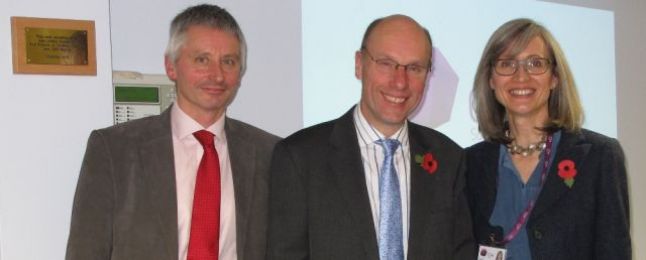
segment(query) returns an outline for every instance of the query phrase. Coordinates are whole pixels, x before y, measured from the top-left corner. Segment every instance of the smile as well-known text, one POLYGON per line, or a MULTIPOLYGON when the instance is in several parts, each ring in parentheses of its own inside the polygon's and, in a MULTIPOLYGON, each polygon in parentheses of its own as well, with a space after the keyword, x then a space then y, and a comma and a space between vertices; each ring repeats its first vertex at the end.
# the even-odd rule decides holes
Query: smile
POLYGON ((399 104, 403 103, 406 99, 407 98, 395 97, 384 94, 383 95, 387 101, 392 103, 399 104))
POLYGON ((527 96, 532 94, 536 91, 533 89, 514 89, 509 91, 510 94, 516 96, 527 96))

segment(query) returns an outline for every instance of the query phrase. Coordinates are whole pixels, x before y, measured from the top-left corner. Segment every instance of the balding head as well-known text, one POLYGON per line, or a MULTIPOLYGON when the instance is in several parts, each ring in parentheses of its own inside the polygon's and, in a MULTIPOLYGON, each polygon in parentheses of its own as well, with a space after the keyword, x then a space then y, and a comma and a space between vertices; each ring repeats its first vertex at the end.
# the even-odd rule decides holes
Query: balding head
MULTIPOLYGON (((392 30, 396 31, 400 31, 407 30, 413 33, 418 32, 423 33, 424 39, 428 44, 428 49, 432 50, 432 40, 430 34, 427 29, 422 26, 413 19, 405 15, 397 14, 388 16, 377 19, 370 23, 365 32, 361 44, 361 49, 366 49, 376 29, 385 33, 392 30)), ((429 51, 429 65, 431 60, 432 51, 429 51)), ((376 34, 383 34, 380 32, 376 34)))

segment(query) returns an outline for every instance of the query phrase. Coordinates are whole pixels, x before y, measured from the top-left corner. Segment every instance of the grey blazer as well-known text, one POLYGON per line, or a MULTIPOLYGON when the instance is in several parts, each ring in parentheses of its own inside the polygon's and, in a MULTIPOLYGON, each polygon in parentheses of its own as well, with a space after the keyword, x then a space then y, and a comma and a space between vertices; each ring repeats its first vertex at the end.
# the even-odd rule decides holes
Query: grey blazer
MULTIPOLYGON (((270 174, 270 206, 268 250, 268 259, 284 260, 299 259, 347 259, 358 260, 365 259, 378 260, 378 249, 361 157, 351 110, 338 119, 302 130, 278 143, 274 152, 270 174)), ((475 259, 475 247, 471 229, 471 221, 465 194, 464 155, 462 149, 448 138, 438 132, 409 122, 410 156, 432 153, 439 164, 435 174, 429 174, 418 164, 411 160, 411 173, 410 223, 408 243, 408 259, 469 259, 475 259)))
MULTIPOLYGON (((172 139, 169 108, 160 115, 132 121, 92 132, 89 138, 78 181, 73 207, 70 233, 67 247, 66 260, 108 259, 142 259, 169 260, 178 258, 178 233, 176 188, 172 139)), ((266 244, 268 169, 273 148, 279 138, 247 124, 226 117, 225 126, 233 176, 236 211, 236 237, 238 260, 257 260, 264 259, 266 244)))

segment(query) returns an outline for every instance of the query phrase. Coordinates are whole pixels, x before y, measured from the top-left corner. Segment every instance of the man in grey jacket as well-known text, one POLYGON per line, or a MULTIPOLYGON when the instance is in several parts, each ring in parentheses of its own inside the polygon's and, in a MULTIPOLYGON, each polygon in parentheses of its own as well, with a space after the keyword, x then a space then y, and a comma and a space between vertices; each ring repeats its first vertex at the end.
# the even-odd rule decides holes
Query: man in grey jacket
POLYGON ((66 259, 181 259, 235 259, 252 260, 264 258, 266 245, 268 168, 273 147, 279 138, 247 124, 227 117, 226 109, 235 97, 245 70, 246 48, 244 37, 235 19, 225 10, 217 6, 204 4, 190 7, 175 17, 171 24, 170 37, 165 57, 165 66, 168 77, 176 83, 177 102, 160 115, 137 120, 107 128, 93 131, 89 139, 79 178, 73 207, 71 228, 67 249, 66 259), (208 136, 206 142, 199 136, 208 136))

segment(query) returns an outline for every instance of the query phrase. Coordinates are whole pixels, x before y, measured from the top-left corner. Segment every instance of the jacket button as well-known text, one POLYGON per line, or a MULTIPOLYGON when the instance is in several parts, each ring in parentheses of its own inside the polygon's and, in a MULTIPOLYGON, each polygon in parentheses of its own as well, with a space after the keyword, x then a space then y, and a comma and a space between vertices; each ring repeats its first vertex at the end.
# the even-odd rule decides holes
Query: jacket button
POLYGON ((535 229, 533 233, 535 239, 539 240, 542 239, 543 235, 541 231, 536 229, 535 229))

